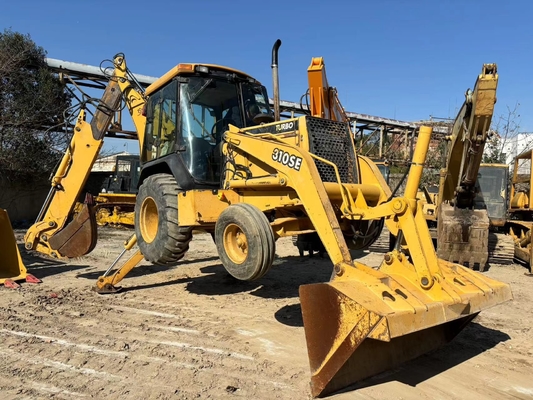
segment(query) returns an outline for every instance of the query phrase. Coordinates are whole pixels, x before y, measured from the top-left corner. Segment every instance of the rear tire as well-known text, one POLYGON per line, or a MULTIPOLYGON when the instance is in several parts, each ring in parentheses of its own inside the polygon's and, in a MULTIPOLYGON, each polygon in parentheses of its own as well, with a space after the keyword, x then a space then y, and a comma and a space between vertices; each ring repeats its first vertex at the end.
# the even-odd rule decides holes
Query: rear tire
POLYGON ((354 226, 357 231, 361 231, 360 236, 356 236, 353 231, 343 233, 343 235, 349 249, 352 250, 360 250, 369 248, 373 244, 377 241, 380 236, 384 226, 384 218, 379 220, 365 221, 358 221, 354 226))
POLYGON ((146 178, 140 187, 136 197, 135 214, 135 231, 139 248, 146 260, 154 264, 163 265, 174 264, 184 256, 189 247, 189 243, 192 238, 192 227, 179 227, 178 222, 177 194, 181 191, 173 176, 164 173, 150 176, 146 178))
POLYGON ((275 253, 275 243, 273 231, 265 214, 255 206, 244 203, 238 203, 227 208, 220 214, 215 227, 215 240, 219 256, 226 271, 236 279, 247 281, 257 280, 265 275, 273 264, 275 253))

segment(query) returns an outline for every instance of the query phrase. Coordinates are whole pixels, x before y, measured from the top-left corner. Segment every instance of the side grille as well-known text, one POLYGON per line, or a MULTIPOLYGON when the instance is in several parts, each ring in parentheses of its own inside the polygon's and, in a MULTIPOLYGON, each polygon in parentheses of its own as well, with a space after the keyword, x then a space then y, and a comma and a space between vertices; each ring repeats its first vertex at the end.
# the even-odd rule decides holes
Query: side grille
MULTIPOLYGON (((337 166, 342 183, 358 183, 357 165, 355 155, 353 151, 351 132, 347 123, 318 118, 312 117, 306 117, 307 130, 309 135, 309 142, 310 152, 333 163, 337 166)), ((337 182, 334 169, 330 166, 322 162, 315 160, 321 178, 323 182, 337 182)))

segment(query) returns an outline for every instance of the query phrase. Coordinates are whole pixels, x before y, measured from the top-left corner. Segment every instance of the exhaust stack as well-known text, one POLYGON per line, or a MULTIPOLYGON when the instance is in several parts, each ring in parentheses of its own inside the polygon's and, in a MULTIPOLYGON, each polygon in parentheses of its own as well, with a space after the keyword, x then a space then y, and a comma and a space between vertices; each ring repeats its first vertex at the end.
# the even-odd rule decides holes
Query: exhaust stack
POLYGON ((279 48, 282 43, 280 39, 277 39, 272 49, 272 63, 271 68, 272 66, 273 86, 273 93, 274 111, 275 121, 280 121, 280 103, 279 86, 278 63, 278 54, 279 48))

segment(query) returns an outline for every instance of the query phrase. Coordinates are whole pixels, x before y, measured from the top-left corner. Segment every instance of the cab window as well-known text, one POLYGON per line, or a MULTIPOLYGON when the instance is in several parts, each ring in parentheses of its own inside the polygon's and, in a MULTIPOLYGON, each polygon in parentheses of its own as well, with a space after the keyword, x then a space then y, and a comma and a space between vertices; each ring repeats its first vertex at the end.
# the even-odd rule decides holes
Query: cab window
POLYGON ((174 81, 158 92, 152 94, 148 100, 147 105, 145 136, 145 149, 144 160, 149 161, 167 155, 175 150, 177 139, 176 135, 177 117, 177 82, 174 81))

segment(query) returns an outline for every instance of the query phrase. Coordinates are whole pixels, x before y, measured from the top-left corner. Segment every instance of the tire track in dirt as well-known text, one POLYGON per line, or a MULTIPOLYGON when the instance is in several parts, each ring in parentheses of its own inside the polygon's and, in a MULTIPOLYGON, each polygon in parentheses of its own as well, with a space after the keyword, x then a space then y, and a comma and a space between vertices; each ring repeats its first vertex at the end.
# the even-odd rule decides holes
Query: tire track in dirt
MULTIPOLYGON (((113 296, 100 296, 90 291, 100 271, 104 271, 121 247, 117 245, 130 233, 122 233, 101 239, 92 256, 67 263, 65 269, 45 266, 38 270, 44 277, 43 285, 23 285, 22 289, 0 296, 0 306, 4 312, 0 328, 31 335, 0 333, 0 391, 3 399, 85 398, 179 398, 308 399, 309 368, 298 300, 298 285, 327 281, 331 273, 331 263, 327 260, 294 257, 296 248, 282 239, 278 240, 275 267, 258 283, 239 283, 227 278, 216 256, 215 248, 209 236, 196 235, 182 264, 170 269, 144 265, 137 268, 122 283, 126 290, 113 296), (231 352, 254 358, 253 359, 230 357, 231 352), (113 381, 107 374, 120 377, 113 381), (82 345, 67 345, 60 341, 82 345)), ((331 399, 474 399, 531 399, 531 309, 533 302, 531 282, 518 267, 490 268, 486 275, 512 283, 516 301, 482 312, 475 322, 486 327, 471 325, 447 347, 362 383, 348 392, 335 395, 331 399)), ((383 254, 362 254, 359 260, 378 266, 383 254)))
MULTIPOLYGON (((149 302, 140 302, 136 299, 132 299, 131 303, 136 303, 145 307, 133 307, 110 304, 105 304, 100 296, 93 300, 93 307, 86 310, 83 315, 71 309, 79 309, 88 299, 76 300, 78 293, 69 293, 61 296, 65 304, 57 303, 54 307, 44 306, 49 313, 45 319, 41 319, 39 329, 51 322, 50 314, 60 316, 64 315, 70 317, 74 325, 82 325, 81 329, 101 325, 114 326, 113 332, 114 338, 118 338, 117 334, 123 333, 127 330, 129 325, 135 325, 144 332, 136 332, 135 336, 159 337, 159 341, 167 340, 180 334, 196 334, 195 340, 200 339, 203 347, 212 346, 218 347, 213 351, 220 352, 220 343, 229 343, 232 348, 240 347, 243 352, 250 352, 250 339, 257 338, 255 352, 261 352, 261 348, 268 348, 268 354, 272 354, 274 348, 279 349, 280 356, 294 348, 294 343, 288 346, 265 336, 270 326, 277 323, 265 318, 256 318, 253 322, 246 318, 247 323, 246 328, 253 324, 255 334, 241 334, 245 330, 230 319, 236 312, 209 313, 199 312, 198 307, 194 308, 194 314, 189 312, 186 316, 171 313, 161 307, 173 305, 169 303, 149 302), (69 295, 73 295, 74 299, 67 301, 69 295)), ((29 318, 22 320, 21 313, 7 319, 12 322, 18 321, 24 325, 31 323, 39 312, 32 311, 29 318)), ((236 354, 237 357, 244 358, 249 357, 243 354, 236 354)), ((45 302, 56 302, 51 299, 44 299, 45 302)), ((43 302, 43 298, 39 296, 37 301, 43 302)), ((129 301, 119 300, 122 305, 129 301)), ((16 323, 12 329, 17 330, 16 323)), ((297 328, 286 328, 291 331, 297 328)), ((27 307, 26 303, 22 307, 27 307)))
MULTIPOLYGON (((249 366, 241 362, 236 370, 234 361, 228 364, 223 354, 215 353, 215 356, 202 352, 199 358, 192 360, 192 364, 176 361, 183 359, 179 348, 177 353, 167 346, 161 349, 158 342, 154 348, 138 346, 132 351, 118 352, 82 343, 40 335, 34 335, 23 332, 7 331, 3 329, 0 333, 3 339, 1 349, 3 357, 16 356, 16 361, 9 360, 4 363, 12 368, 17 367, 18 363, 24 364, 24 374, 41 378, 42 369, 34 366, 40 364, 60 370, 67 381, 76 381, 75 374, 94 375, 107 380, 120 380, 120 385, 113 383, 114 387, 129 387, 138 380, 142 382, 147 375, 162 376, 169 378, 155 384, 157 390, 166 382, 173 382, 172 376, 180 374, 180 381, 185 379, 192 385, 199 388, 204 387, 207 382, 213 382, 215 376, 222 386, 212 388, 220 392, 229 387, 250 387, 259 386, 259 394, 263 391, 275 394, 275 390, 279 389, 278 395, 292 390, 292 386, 283 379, 271 380, 262 368, 269 366, 262 364, 249 366), (130 376, 133 371, 134 381, 128 381, 125 377, 130 376), (98 359, 94 359, 93 354, 99 354, 98 359), (19 338, 29 339, 25 342, 19 338), (160 355, 157 350, 162 350, 160 355)), ((97 387, 91 390, 102 391, 101 379, 97 379, 94 383, 97 387)), ((163 392, 173 392, 174 388, 170 387, 163 392)), ((83 387, 74 387, 78 391, 83 392, 83 387)), ((91 388, 90 381, 86 379, 85 384, 91 388)))
MULTIPOLYGON (((0 332, 2 339, 2 348, 21 348, 26 357, 36 354, 47 359, 48 365, 70 365, 69 361, 75 359, 74 367, 81 365, 88 370, 115 375, 135 369, 141 381, 148 371, 155 371, 156 375, 166 376, 171 383, 176 374, 180 374, 180 381, 186 381, 196 388, 208 387, 211 392, 231 394, 225 391, 237 390, 230 395, 259 396, 270 394, 277 398, 292 398, 299 390, 294 388, 294 377, 282 368, 277 368, 275 363, 240 352, 248 348, 237 347, 233 349, 226 337, 182 326, 180 316, 159 310, 109 305, 99 298, 89 303, 85 295, 75 292, 59 294, 57 298, 47 299, 40 295, 26 299, 19 309, 24 311, 11 316, 0 332), (39 316, 39 325, 33 324, 35 333, 15 330, 31 327, 36 317, 44 311, 49 311, 46 317, 39 316), (65 326, 65 319, 71 319, 69 329, 57 337, 57 326, 65 326), (82 304, 92 304, 84 310, 82 316, 73 317, 72 309, 80 311, 82 304), (93 361, 92 353, 106 358, 105 363, 93 361), (169 319, 178 321, 178 326, 167 325, 169 319), (118 350, 121 345, 127 346, 127 351, 118 350), (100 327, 114 327, 108 331, 100 327), (222 383, 214 386, 213 381, 222 383), (54 350, 58 345, 62 350, 54 350), (287 392, 292 392, 292 396, 287 396, 287 392)), ((196 326, 205 327, 212 323, 212 316, 199 316, 202 323, 196 326)), ((88 385, 91 390, 103 390, 101 385, 88 385)), ((87 393, 81 388, 74 388, 81 393, 87 393)), ((226 323, 222 319, 215 327, 226 323)), ((39 377, 36 373, 29 375, 39 377)))

